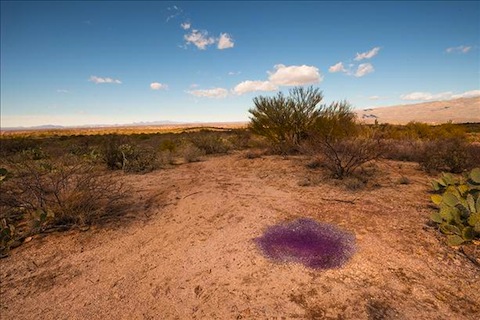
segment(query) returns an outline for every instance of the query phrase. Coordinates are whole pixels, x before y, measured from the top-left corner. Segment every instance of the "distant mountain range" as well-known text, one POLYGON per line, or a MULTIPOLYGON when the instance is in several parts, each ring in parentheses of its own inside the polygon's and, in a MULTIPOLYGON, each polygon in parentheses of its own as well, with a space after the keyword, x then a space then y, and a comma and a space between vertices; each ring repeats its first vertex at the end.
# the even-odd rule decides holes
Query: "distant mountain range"
POLYGON ((41 130, 56 129, 79 128, 92 128, 115 127, 130 127, 153 126, 172 125, 176 125, 183 124, 183 122, 165 121, 152 121, 150 122, 136 122, 125 124, 90 124, 74 126, 49 125, 34 126, 26 127, 21 126, 17 127, 6 127, 1 129, 6 131, 10 130, 41 130))
MULTIPOLYGON (((439 101, 434 101, 414 104, 369 108, 355 111, 360 121, 366 123, 374 123, 376 119, 380 123, 403 124, 413 121, 435 124, 444 123, 451 121, 455 123, 480 122, 480 97, 473 97, 439 101)), ((202 124, 202 122, 177 122, 165 120, 165 121, 136 122, 125 124, 104 124, 71 126, 49 125, 26 127, 13 127, 1 128, 2 131, 15 130, 42 130, 55 129, 78 128, 127 127, 160 126, 191 124, 202 124)))

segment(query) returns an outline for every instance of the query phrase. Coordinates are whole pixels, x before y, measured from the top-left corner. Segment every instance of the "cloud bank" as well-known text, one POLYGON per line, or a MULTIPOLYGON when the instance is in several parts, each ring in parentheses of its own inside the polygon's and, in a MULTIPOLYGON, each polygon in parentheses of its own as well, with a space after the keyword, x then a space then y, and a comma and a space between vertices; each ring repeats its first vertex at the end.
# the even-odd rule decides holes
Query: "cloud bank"
POLYGON ((425 101, 440 100, 444 100, 462 98, 468 98, 480 96, 480 90, 470 90, 472 91, 467 91, 459 94, 455 94, 449 91, 447 92, 443 92, 435 94, 428 92, 414 92, 402 95, 399 97, 403 100, 412 101, 425 101))

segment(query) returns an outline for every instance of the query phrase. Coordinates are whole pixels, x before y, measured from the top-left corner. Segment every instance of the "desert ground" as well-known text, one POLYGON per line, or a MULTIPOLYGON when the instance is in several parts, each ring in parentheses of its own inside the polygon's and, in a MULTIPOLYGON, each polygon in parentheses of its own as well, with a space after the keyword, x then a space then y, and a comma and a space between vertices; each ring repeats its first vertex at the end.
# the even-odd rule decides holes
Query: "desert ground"
MULTIPOLYGON (((140 175, 115 173, 111 179, 121 179, 129 184, 135 203, 128 214, 115 222, 82 231, 78 230, 34 236, 32 240, 13 250, 8 257, 0 260, 1 299, 0 313, 3 319, 436 319, 477 319, 480 312, 480 266, 469 255, 445 244, 444 239, 428 222, 431 213, 429 189, 432 177, 419 170, 417 163, 382 161, 368 166, 369 182, 361 188, 352 191, 345 182, 326 178, 321 168, 311 169, 305 165, 311 160, 302 156, 265 156, 249 159, 242 150, 227 155, 207 157, 200 161, 140 175), (350 261, 339 269, 315 270, 294 263, 275 263, 264 257, 253 241, 270 225, 302 217, 336 225, 355 235, 357 250, 350 261)), ((465 251, 478 249, 478 244, 465 247, 465 251)))
POLYGON ((475 97, 471 98, 464 98, 420 103, 394 106, 373 108, 369 108, 357 111, 358 118, 365 123, 374 123, 376 118, 379 123, 401 124, 405 124, 411 121, 422 122, 432 124, 436 124, 445 123, 450 121, 454 123, 476 122, 480 122, 480 97, 475 97))

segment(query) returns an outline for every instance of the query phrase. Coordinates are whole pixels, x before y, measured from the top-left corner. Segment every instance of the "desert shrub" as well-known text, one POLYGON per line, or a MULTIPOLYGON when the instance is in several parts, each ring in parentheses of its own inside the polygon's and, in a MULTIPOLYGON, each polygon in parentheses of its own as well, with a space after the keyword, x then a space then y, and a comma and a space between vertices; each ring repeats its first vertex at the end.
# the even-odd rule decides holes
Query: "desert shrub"
POLYGON ((40 147, 40 142, 35 139, 23 137, 2 137, 0 140, 0 151, 2 156, 4 157, 12 155, 28 150, 36 149, 40 147))
POLYGON ((447 139, 459 139, 464 140, 467 136, 467 132, 465 127, 455 124, 451 123, 453 122, 450 122, 439 125, 433 127, 434 137, 434 138, 447 139))
POLYGON ((194 145, 190 144, 186 144, 182 149, 181 153, 185 162, 187 163, 200 161, 201 157, 205 155, 205 151, 200 149, 194 145))
POLYGON ((146 147, 140 148, 132 144, 124 137, 113 135, 105 140, 103 144, 103 160, 109 169, 114 170, 120 169, 129 172, 134 172, 138 173, 145 172, 149 172, 156 169, 159 165, 156 158, 156 153, 154 149, 146 147))
POLYGON ((420 140, 401 139, 397 140, 391 139, 386 139, 382 141, 385 145, 385 152, 383 157, 387 159, 402 161, 416 162, 420 157, 421 150, 423 149, 424 142, 420 140))
POLYGON ((128 197, 124 186, 97 172, 93 166, 83 162, 79 162, 70 158, 66 158, 58 160, 25 161, 21 163, 10 163, 11 178, 0 183, 0 216, 1 226, 0 233, 2 237, 1 251, 7 251, 12 242, 33 234, 45 231, 52 228, 68 228, 74 226, 90 225, 103 219, 121 214, 127 206, 128 197))
POLYGON ((116 135, 110 135, 103 141, 102 146, 102 150, 103 160, 109 169, 113 170, 122 169, 124 168, 124 155, 120 147, 125 143, 125 139, 123 137, 116 135))
POLYGON ((455 173, 459 173, 467 169, 473 159, 470 159, 468 142, 462 139, 456 138, 451 138, 449 139, 438 139, 425 142, 420 152, 418 161, 422 169, 428 172, 441 171, 446 171, 455 173))
POLYGON ((159 164, 155 150, 152 148, 140 148, 133 146, 129 144, 124 144, 119 148, 122 153, 123 159, 123 171, 128 172, 141 173, 150 172, 158 168, 159 164))
POLYGON ((159 158, 157 160, 159 165, 160 166, 162 167, 175 164, 175 160, 174 153, 169 150, 164 150, 159 153, 157 157, 159 158))
POLYGON ((467 136, 467 127, 460 125, 451 123, 447 123, 439 125, 431 125, 424 123, 412 121, 405 125, 380 124, 375 126, 381 134, 383 139, 406 140, 420 140, 425 141, 437 139, 464 138, 467 136))
POLYGON ((22 158, 30 160, 37 160, 44 159, 48 157, 47 153, 40 147, 37 147, 25 150, 24 150, 20 153, 22 158))
POLYGON ((228 141, 232 147, 234 149, 238 150, 242 150, 250 147, 250 144, 252 137, 251 131, 247 129, 234 129, 233 131, 232 129, 232 133, 233 134, 228 137, 228 141))
POLYGON ((432 181, 432 187, 436 193, 431 198, 434 204, 440 209, 431 215, 431 220, 438 224, 439 230, 443 233, 447 235, 447 243, 450 245, 459 245, 465 242, 480 238, 480 168, 475 168, 464 178, 456 178, 450 174, 442 174, 442 178, 432 181))
POLYGON ((472 169, 476 167, 480 167, 480 142, 476 142, 468 144, 467 148, 468 160, 468 169, 472 169))
POLYGON ((404 138, 411 139, 419 139, 424 140, 434 138, 435 136, 434 128, 431 125, 424 123, 412 121, 405 125, 404 138))
POLYGON ((257 96, 253 100, 255 107, 249 110, 251 117, 250 129, 255 133, 265 137, 271 143, 272 147, 280 152, 287 152, 296 150, 301 143, 307 136, 319 115, 321 107, 317 106, 323 98, 322 92, 319 89, 311 87, 305 89, 301 87, 296 87, 290 90, 288 98, 280 92, 274 97, 257 96))
POLYGON ((309 132, 309 137, 312 137, 330 141, 354 137, 360 134, 362 130, 366 132, 369 128, 365 127, 363 128, 356 123, 356 115, 351 105, 346 100, 341 102, 334 102, 328 106, 323 106, 319 114, 309 132))
POLYGON ((164 139, 166 140, 161 141, 159 148, 160 151, 165 151, 174 152, 177 148, 177 144, 174 140, 168 139, 164 139))
POLYGON ((190 141, 193 145, 202 150, 207 154, 217 154, 226 153, 230 150, 230 146, 227 141, 223 139, 221 135, 213 132, 200 132, 193 135, 190 139, 190 141))
POLYGON ((340 179, 350 175, 358 168, 362 165, 372 160, 378 159, 383 153, 382 141, 363 137, 355 137, 353 138, 329 141, 325 141, 321 146, 323 157, 324 166, 332 173, 335 178, 340 179))
POLYGON ((355 114, 352 110, 351 106, 346 102, 333 103, 328 107, 324 109, 316 121, 315 126, 310 133, 306 147, 311 150, 307 153, 319 154, 319 159, 321 159, 324 167, 330 171, 335 178, 340 179, 350 175, 358 168, 362 165, 372 160, 378 159, 385 151, 385 145, 382 139, 379 138, 375 130, 367 127, 362 127, 355 123, 355 114))

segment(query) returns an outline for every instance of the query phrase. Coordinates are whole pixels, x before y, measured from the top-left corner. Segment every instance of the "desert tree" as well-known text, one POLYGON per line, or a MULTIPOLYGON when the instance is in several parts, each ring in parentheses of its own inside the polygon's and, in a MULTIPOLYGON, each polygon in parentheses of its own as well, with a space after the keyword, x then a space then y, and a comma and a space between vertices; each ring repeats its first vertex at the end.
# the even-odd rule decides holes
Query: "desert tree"
POLYGON ((317 88, 310 87, 306 88, 300 87, 295 87, 289 91, 289 96, 285 96, 281 91, 274 97, 257 96, 253 100, 255 107, 249 110, 251 123, 250 127, 253 132, 258 134, 267 138, 274 147, 279 147, 283 150, 287 150, 296 149, 312 129, 321 111, 322 106, 318 104, 323 100, 322 92, 317 88))

